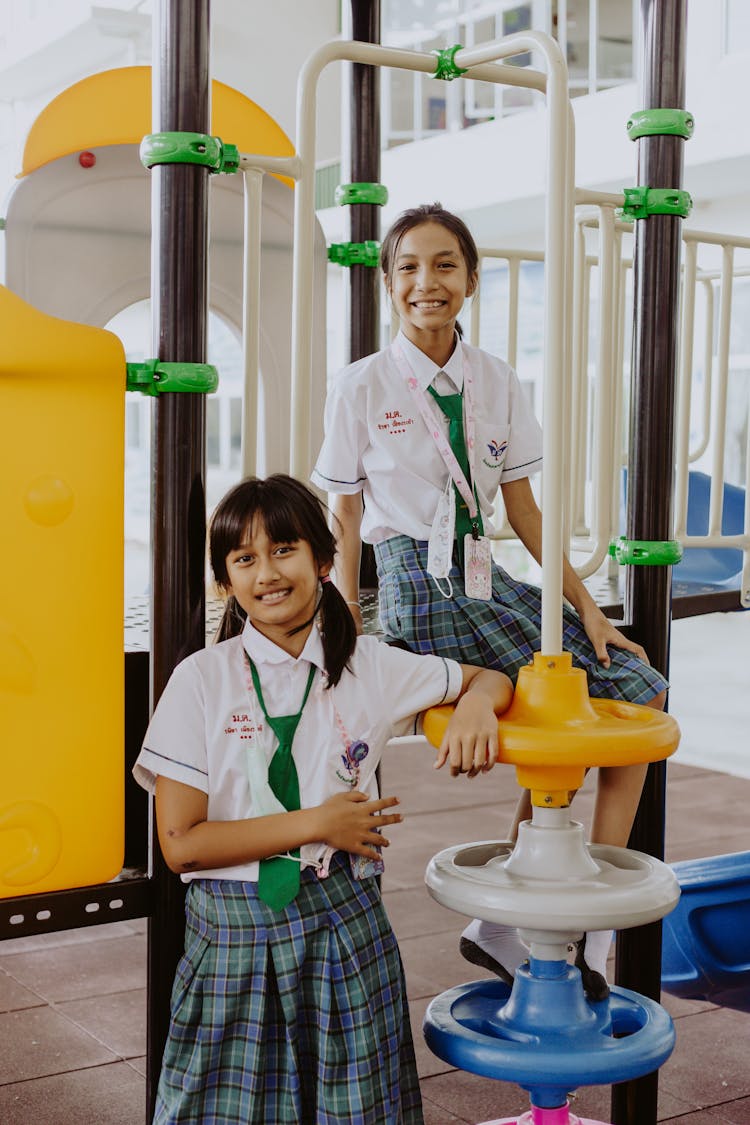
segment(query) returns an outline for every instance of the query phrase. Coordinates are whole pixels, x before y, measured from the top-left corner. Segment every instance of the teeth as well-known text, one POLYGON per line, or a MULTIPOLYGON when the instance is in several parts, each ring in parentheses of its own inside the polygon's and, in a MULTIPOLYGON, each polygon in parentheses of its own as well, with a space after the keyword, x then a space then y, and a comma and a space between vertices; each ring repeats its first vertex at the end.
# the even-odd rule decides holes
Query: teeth
POLYGON ((419 309, 432 309, 442 307, 443 303, 442 301, 424 301, 420 302, 414 302, 415 307, 419 309))
POLYGON ((280 600, 286 596, 288 592, 286 589, 281 591, 277 591, 262 595, 260 600, 267 603, 274 603, 280 600))

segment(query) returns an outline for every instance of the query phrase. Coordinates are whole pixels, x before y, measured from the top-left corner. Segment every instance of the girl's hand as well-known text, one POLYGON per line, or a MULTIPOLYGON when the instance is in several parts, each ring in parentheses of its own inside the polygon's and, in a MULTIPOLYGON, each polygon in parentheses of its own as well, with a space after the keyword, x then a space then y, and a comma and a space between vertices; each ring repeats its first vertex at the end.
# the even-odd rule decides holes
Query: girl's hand
POLYGON ((586 605, 580 615, 583 626, 593 646, 599 663, 605 668, 610 668, 611 661, 607 648, 608 644, 631 652, 647 664, 649 663, 647 655, 642 646, 624 636, 602 612, 596 604, 586 605))
POLYGON ((382 810, 398 805, 396 796, 372 800, 364 793, 355 790, 336 794, 326 800, 318 809, 321 817, 321 838, 327 845, 375 860, 380 858, 374 846, 389 846, 389 841, 377 830, 383 826, 401 822, 403 818, 399 813, 382 815, 382 810))
POLYGON ((498 740, 497 717, 489 697, 480 692, 467 692, 460 699, 451 718, 440 746, 434 768, 439 769, 449 760, 451 777, 464 773, 471 777, 491 769, 498 760, 498 740))

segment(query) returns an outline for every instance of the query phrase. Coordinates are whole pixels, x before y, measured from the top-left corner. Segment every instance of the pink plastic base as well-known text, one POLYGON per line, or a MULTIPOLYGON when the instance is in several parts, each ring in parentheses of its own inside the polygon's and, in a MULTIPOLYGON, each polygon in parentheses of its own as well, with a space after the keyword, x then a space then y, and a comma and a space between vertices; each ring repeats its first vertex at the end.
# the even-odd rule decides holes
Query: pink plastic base
POLYGON ((482 1123, 482 1125, 609 1125, 607 1123, 590 1119, 582 1119, 571 1113, 567 1104, 565 1106, 549 1109, 534 1107, 529 1111, 516 1118, 504 1118, 482 1123))

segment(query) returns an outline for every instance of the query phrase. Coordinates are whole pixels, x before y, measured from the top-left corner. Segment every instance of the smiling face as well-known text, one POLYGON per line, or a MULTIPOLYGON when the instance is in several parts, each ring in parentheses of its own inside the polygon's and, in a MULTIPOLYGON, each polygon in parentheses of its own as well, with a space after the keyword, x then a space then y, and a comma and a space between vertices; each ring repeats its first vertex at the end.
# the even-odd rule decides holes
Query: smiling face
POLYGON ((312 626, 290 637, 289 632, 311 621, 316 610, 319 577, 328 573, 329 565, 318 565, 309 542, 305 538, 281 543, 270 540, 262 521, 256 519, 243 536, 243 542, 226 555, 226 570, 229 582, 227 592, 233 594, 255 628, 290 654, 299 656, 312 626))
POLYGON ((401 322, 402 332, 428 355, 449 345, 452 350, 456 320, 467 297, 472 295, 476 286, 476 276, 470 276, 458 240, 454 234, 438 222, 425 222, 407 231, 398 244, 388 282, 390 295, 401 322))

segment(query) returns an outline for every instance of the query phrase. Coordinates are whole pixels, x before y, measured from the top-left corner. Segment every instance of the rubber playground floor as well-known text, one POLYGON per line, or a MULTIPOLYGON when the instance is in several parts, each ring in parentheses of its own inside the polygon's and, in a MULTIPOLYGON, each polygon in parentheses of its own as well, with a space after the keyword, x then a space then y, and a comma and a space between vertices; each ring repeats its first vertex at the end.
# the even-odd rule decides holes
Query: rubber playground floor
MULTIPOLYGON (((145 1125, 145 1048, 146 922, 139 920, 0 943, 0 1124, 5 1125, 145 1125)), ((430 752, 414 743, 394 747, 384 766, 384 792, 400 795, 405 822, 392 830, 384 886, 385 901, 400 942, 406 971, 427 1125, 482 1122, 523 1112, 529 1106, 525 1094, 515 1086, 456 1071, 432 1055, 422 1041, 421 1021, 429 999, 447 988, 483 974, 458 956, 458 938, 466 920, 431 901, 422 880, 429 857, 448 844, 505 836, 517 792, 513 770, 504 766, 478 779, 454 778, 432 770, 430 752)), ((750 1014, 701 1002, 664 997, 663 1002, 677 1024, 677 1045, 660 1074, 658 1120, 695 1125, 750 1125, 750 1014)), ((735 776, 679 760, 668 767, 667 820, 667 859, 672 861, 750 849, 750 776, 735 776)), ((703 669, 692 651, 684 661, 695 681, 694 707, 714 717, 716 734, 707 752, 712 764, 722 767, 722 714, 702 684, 703 709, 697 703, 703 669)), ((609 1121, 610 1088, 579 1089, 571 1108, 579 1116, 609 1121)), ((747 736, 747 690, 729 727, 734 753, 744 745, 744 773, 750 774, 750 743, 747 736)), ((592 785, 589 779, 574 805, 575 816, 586 823, 591 811, 592 785)), ((691 693, 688 675, 681 676, 675 652, 672 681, 686 699, 691 693)), ((733 655, 747 660, 750 613, 733 655)), ((733 659, 724 647, 722 662, 733 659)))

